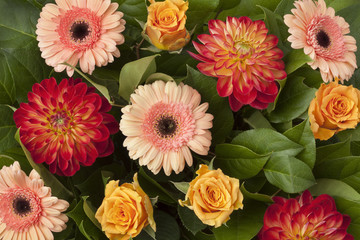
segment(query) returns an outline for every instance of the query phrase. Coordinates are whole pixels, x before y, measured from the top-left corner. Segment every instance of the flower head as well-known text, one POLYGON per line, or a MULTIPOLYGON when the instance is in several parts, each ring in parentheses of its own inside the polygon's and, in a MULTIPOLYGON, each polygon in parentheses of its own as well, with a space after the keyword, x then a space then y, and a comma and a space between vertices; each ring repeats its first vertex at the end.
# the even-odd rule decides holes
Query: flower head
POLYGON ((148 8, 148 16, 146 25, 145 32, 150 39, 152 44, 158 48, 164 50, 174 51, 180 49, 189 42, 190 36, 188 32, 185 27, 186 19, 185 11, 187 11, 189 2, 181 0, 166 0, 162 2, 155 2, 155 0, 148 0, 151 4, 148 8))
POLYGON ((277 240, 302 239, 345 240, 353 240, 354 238, 346 232, 346 230, 350 223, 351 218, 338 212, 333 198, 329 195, 323 194, 314 199, 311 195, 309 191, 305 191, 301 196, 296 199, 286 199, 279 197, 275 197, 272 199, 276 202, 267 208, 265 213, 263 229, 259 232, 259 240, 277 240))
POLYGON ((297 49, 304 49, 305 54, 309 55, 312 61, 308 63, 313 69, 319 68, 323 81, 327 82, 331 81, 336 77, 342 81, 347 80, 353 75, 355 68, 357 68, 355 52, 357 50, 356 41, 352 36, 346 35, 350 32, 348 23, 342 17, 336 16, 333 7, 326 8, 326 3, 322 0, 315 2, 312 0, 297 0, 294 4, 296 8, 291 10, 294 15, 288 14, 284 16, 285 23, 289 28, 290 35, 288 39, 291 43, 292 48, 297 49))
POLYGON ((205 113, 208 108, 208 103, 204 103, 200 105, 201 97, 199 93, 194 89, 184 84, 177 85, 173 82, 154 81, 154 83, 143 86, 139 86, 131 96, 130 100, 132 104, 122 108, 123 115, 120 124, 120 130, 127 137, 124 142, 124 146, 129 150, 129 154, 132 159, 139 159, 139 165, 146 165, 155 175, 163 168, 166 175, 170 175, 172 170, 179 174, 184 168, 186 162, 191 167, 193 160, 189 148, 200 155, 207 155, 211 142, 211 134, 209 130, 212 126, 213 115, 205 113))
POLYGON ((128 183, 125 183, 119 186, 119 181, 111 181, 106 185, 105 192, 105 197, 101 205, 97 211, 95 217, 100 222, 102 229, 110 240, 126 240, 137 236, 143 228, 150 224, 151 228, 156 232, 156 224, 153 217, 153 208, 150 199, 142 189, 139 184, 136 173, 133 178, 134 182, 132 184, 128 183))
POLYGON ((18 162, 15 162, 9 167, 4 166, 0 171, 0 239, 14 240, 21 239, 30 239, 34 240, 47 239, 54 239, 52 232, 62 232, 66 227, 66 223, 68 219, 66 215, 62 213, 69 207, 69 203, 51 195, 51 189, 45 186, 43 181, 35 170, 32 170, 29 177, 22 171, 18 162))
POLYGON ((61 72, 66 68, 68 76, 72 76, 74 70, 70 67, 59 64, 65 62, 75 67, 79 61, 80 67, 83 72, 91 74, 95 68, 95 65, 99 67, 104 66, 114 61, 114 56, 119 57, 120 53, 116 45, 124 43, 124 38, 121 33, 125 28, 125 20, 122 19, 124 13, 117 11, 118 3, 113 3, 109 0, 55 0, 56 5, 51 3, 44 5, 38 21, 36 33, 39 47, 47 65, 54 67, 55 71, 61 72))
POLYGON ((179 200, 180 206, 185 206, 194 211, 198 218, 205 224, 212 226, 218 227, 225 223, 230 219, 230 215, 233 211, 243 207, 243 196, 240 190, 239 181, 238 179, 229 177, 222 172, 221 169, 213 170, 209 170, 207 165, 200 165, 200 169, 196 172, 198 176, 193 180, 191 182, 184 201, 179 200))
POLYGON ((272 35, 267 35, 268 31, 263 21, 252 21, 247 17, 228 17, 226 22, 219 20, 210 20, 208 24, 210 35, 204 34, 199 35, 198 38, 203 45, 193 41, 194 46, 200 55, 189 53, 195 58, 201 61, 197 66, 200 71, 206 75, 218 78, 217 87, 218 94, 222 97, 229 97, 230 106, 234 111, 238 111, 243 105, 248 104, 257 109, 263 109, 267 107, 269 103, 274 101, 278 92, 278 88, 275 80, 285 79, 286 75, 284 68, 284 64, 282 60, 283 54, 281 50, 277 47, 278 40, 276 36, 272 35))
POLYGON ((110 111, 111 106, 107 100, 95 93, 93 87, 89 87, 79 79, 63 79, 58 86, 55 79, 44 79, 40 84, 36 83, 28 95, 29 103, 21 103, 19 108, 14 112, 14 119, 17 127, 20 128, 20 140, 28 150, 36 163, 45 163, 50 165, 50 172, 70 176, 80 169, 80 164, 86 166, 92 165, 97 157, 104 157, 109 155, 113 152, 114 148, 112 141, 109 137, 118 131, 117 123, 114 117, 106 112, 110 111))
POLYGON ((342 85, 337 82, 332 82, 328 84, 322 84, 316 93, 316 97, 311 101, 308 112, 311 128, 315 138, 322 140, 327 140, 335 134, 340 131, 351 128, 355 128, 360 121, 360 91, 352 86, 348 86, 342 85))

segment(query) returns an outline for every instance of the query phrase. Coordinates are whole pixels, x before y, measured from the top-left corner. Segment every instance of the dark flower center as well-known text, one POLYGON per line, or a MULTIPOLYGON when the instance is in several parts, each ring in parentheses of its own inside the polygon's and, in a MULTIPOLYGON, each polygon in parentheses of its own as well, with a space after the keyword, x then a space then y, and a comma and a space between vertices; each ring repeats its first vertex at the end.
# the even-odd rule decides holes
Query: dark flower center
POLYGON ((31 206, 29 200, 23 197, 19 196, 20 197, 16 197, 13 201, 13 206, 14 212, 18 215, 22 216, 26 215, 32 211, 31 206))
POLYGON ((77 21, 76 23, 75 21, 71 27, 70 31, 72 35, 71 36, 74 41, 82 41, 89 35, 91 31, 88 23, 84 21, 77 21))
POLYGON ((165 116, 166 117, 161 117, 158 121, 156 125, 157 125, 156 127, 158 132, 161 136, 162 137, 168 137, 173 136, 177 129, 177 123, 175 119, 173 117, 165 116))
POLYGON ((328 35, 325 31, 321 30, 316 34, 316 39, 318 43, 321 47, 326 48, 330 45, 330 39, 328 35))

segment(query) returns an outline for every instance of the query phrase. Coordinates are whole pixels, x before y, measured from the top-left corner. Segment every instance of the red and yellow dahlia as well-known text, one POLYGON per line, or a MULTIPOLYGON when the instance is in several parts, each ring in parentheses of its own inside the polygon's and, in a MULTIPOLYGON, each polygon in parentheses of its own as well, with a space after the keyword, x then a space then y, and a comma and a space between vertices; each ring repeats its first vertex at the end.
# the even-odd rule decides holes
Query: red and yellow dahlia
POLYGON ((330 195, 323 194, 314 199, 313 198, 307 189, 301 196, 296 199, 293 198, 287 199, 280 197, 275 197, 272 199, 276 202, 267 208, 264 218, 264 225, 258 236, 260 240, 332 240, 354 240, 353 236, 346 232, 351 220, 349 216, 341 214, 337 211, 334 199, 330 195))
POLYGON ((58 86, 55 79, 44 79, 40 84, 36 83, 28 94, 29 103, 21 103, 19 108, 14 112, 14 119, 17 127, 20 128, 20 140, 29 151, 33 159, 37 163, 45 163, 50 165, 50 171, 61 175, 72 176, 80 169, 80 165, 89 166, 93 164, 96 158, 110 155, 114 151, 113 141, 109 138, 111 134, 115 134, 118 130, 118 124, 114 117, 106 112, 110 111, 111 106, 107 100, 94 92, 95 88, 89 87, 79 79, 63 79, 58 86))
POLYGON ((228 17, 226 22, 219 20, 210 20, 208 26, 210 35, 204 34, 199 35, 198 38, 203 45, 193 41, 193 44, 199 54, 190 53, 190 55, 203 62, 196 65, 203 74, 218 78, 217 87, 218 94, 222 97, 229 97, 230 105, 233 111, 237 111, 244 105, 249 104, 253 107, 259 109, 263 109, 267 107, 269 103, 274 101, 278 92, 278 88, 275 80, 285 79, 286 75, 284 68, 284 64, 282 60, 283 52, 277 47, 278 39, 275 35, 267 35, 268 30, 262 20, 254 21, 247 17, 228 17))

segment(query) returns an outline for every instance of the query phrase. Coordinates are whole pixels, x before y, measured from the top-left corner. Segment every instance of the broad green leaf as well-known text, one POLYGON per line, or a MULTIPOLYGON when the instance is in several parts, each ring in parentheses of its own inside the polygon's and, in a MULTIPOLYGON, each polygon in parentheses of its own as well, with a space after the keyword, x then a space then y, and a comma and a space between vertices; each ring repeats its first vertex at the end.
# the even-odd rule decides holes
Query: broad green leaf
POLYGON ((263 225, 263 217, 266 209, 266 205, 255 201, 251 201, 246 203, 243 210, 240 209, 233 212, 230 216, 230 220, 225 225, 220 226, 222 227, 214 228, 213 230, 216 240, 228 240, 236 238, 236 240, 250 240, 254 238, 260 230, 263 225))
POLYGON ((42 164, 37 164, 33 161, 30 153, 22 143, 20 140, 19 131, 20 130, 18 130, 15 135, 16 140, 20 145, 25 154, 26 157, 31 166, 36 170, 41 177, 45 183, 46 186, 50 187, 52 191, 52 195, 53 195, 61 199, 63 199, 69 201, 73 199, 73 194, 56 178, 54 174, 50 173, 42 164))
POLYGON ((360 125, 353 129, 348 129, 344 131, 342 131, 336 134, 336 135, 340 141, 345 141, 349 139, 352 141, 360 141, 360 125))
POLYGON ((28 42, 36 39, 35 32, 35 26, 40 13, 39 9, 34 6, 26 0, 0 0, 0 49, 5 48, 17 48, 27 44, 28 42))
POLYGON ((307 55, 304 53, 303 49, 293 49, 291 52, 284 57, 285 69, 285 70, 288 75, 290 74, 301 67, 305 64, 311 61, 311 58, 307 55))
POLYGON ((336 205, 339 212, 350 216, 351 220, 350 224, 347 230, 347 232, 351 234, 355 237, 360 236, 360 200, 353 201, 348 199, 338 197, 334 200, 336 200, 336 205))
POLYGON ((207 227, 206 226, 206 225, 202 223, 200 219, 196 216, 193 210, 191 210, 187 207, 181 207, 179 204, 178 207, 178 212, 180 219, 182 223, 185 227, 188 230, 194 235, 198 232, 207 227))
POLYGON ((220 2, 217 8, 218 12, 219 11, 225 10, 233 8, 239 4, 239 1, 237 0, 220 0, 220 2))
POLYGON ((13 159, 13 161, 18 161, 22 169, 28 176, 33 169, 29 162, 28 162, 27 158, 24 153, 22 149, 19 144, 19 147, 12 148, 8 149, 3 152, 2 152, 0 156, 3 156, 10 159, 13 159))
POLYGON ((281 80, 276 80, 279 85, 278 96, 277 94, 276 98, 273 103, 270 103, 267 109, 268 112, 270 112, 274 110, 278 101, 280 95, 282 91, 285 86, 287 79, 286 77, 285 79, 281 80))
POLYGON ((291 14, 291 9, 295 8, 293 0, 281 0, 277 6, 274 12, 279 15, 282 16, 284 16, 286 14, 291 14))
POLYGON ((306 64, 302 67, 296 70, 293 74, 293 75, 300 76, 304 78, 304 84, 308 86, 309 87, 318 89, 323 82, 321 75, 319 71, 315 71, 308 65, 306 64))
POLYGON ((206 76, 202 74, 198 71, 188 66, 188 70, 187 77, 183 82, 189 85, 194 88, 200 93, 201 97, 201 102, 209 102, 209 108, 207 112, 212 114, 214 117, 213 126, 210 130, 212 134, 212 143, 213 145, 224 142, 225 138, 229 135, 233 127, 234 121, 233 115, 228 102, 227 98, 223 98, 218 95, 216 88, 216 82, 213 78, 206 76))
POLYGON ((345 8, 350 7, 359 3, 359 1, 355 0, 325 0, 327 7, 333 7, 336 12, 340 10, 345 8))
POLYGON ((189 8, 186 13, 187 19, 186 26, 188 30, 193 29, 196 25, 200 25, 200 26, 205 23, 205 25, 210 18, 210 14, 216 10, 220 2, 220 0, 214 0, 210 1, 206 0, 192 0, 190 1, 189 2, 189 8))
POLYGON ((115 0, 115 2, 119 3, 119 10, 124 13, 126 13, 123 18, 126 20, 127 24, 132 24, 130 25, 138 26, 138 24, 135 19, 137 19, 141 21, 146 22, 147 17, 147 13, 146 2, 143 0, 115 0))
POLYGON ((265 195, 266 194, 256 193, 252 193, 247 190, 244 185, 246 183, 244 182, 243 182, 240 188, 241 191, 244 196, 245 199, 251 199, 262 202, 269 203, 273 203, 271 196, 265 195))
POLYGON ((285 86, 280 93, 279 98, 277 102, 276 107, 269 115, 269 120, 275 123, 284 122, 292 120, 296 118, 306 111, 311 101, 315 96, 316 89, 307 87, 303 82, 304 78, 295 76, 296 77, 290 77, 288 78, 285 86))
POLYGON ((98 240, 106 240, 107 238, 101 230, 96 227, 92 221, 88 218, 84 210, 84 201, 82 198, 78 203, 74 209, 67 213, 67 217, 68 216, 74 220, 82 234, 89 240, 95 239, 98 240))
POLYGON ((14 103, 16 98, 15 85, 15 80, 13 79, 11 70, 10 66, 9 66, 6 58, 5 55, 4 55, 0 53, 0 104, 12 104, 14 103))
POLYGON ((101 225, 97 220, 95 217, 95 214, 96 210, 87 200, 89 196, 82 196, 83 201, 83 209, 86 215, 92 222, 96 227, 101 230, 101 225))
POLYGON ((260 155, 245 147, 240 145, 230 144, 218 144, 215 151, 217 156, 214 163, 217 168, 221 168, 225 173, 229 175, 240 179, 244 179, 252 177, 258 174, 266 163, 270 156, 270 154, 266 154, 260 155))
POLYGON ((295 156, 303 150, 302 146, 292 141, 280 133, 270 129, 254 129, 243 132, 239 134, 232 140, 231 144, 241 145, 248 148, 254 152, 258 154, 266 154, 270 153, 277 154, 282 154, 290 156, 295 156))
POLYGON ((8 149, 18 146, 17 142, 14 138, 14 136, 17 130, 13 118, 13 114, 14 112, 8 107, 4 105, 0 105, 0 116, 1 114, 0 123, 0 152, 4 152, 8 149))
POLYGON ((4 166, 9 166, 14 163, 15 160, 12 158, 8 156, 4 155, 0 155, 0 169, 4 166))
POLYGON ((294 157, 290 157, 285 155, 278 155, 276 156, 272 156, 264 168, 265 175, 269 182, 273 185, 279 188, 288 193, 297 193, 305 190, 315 184, 315 179, 309 166, 303 162, 294 157))
POLYGON ((349 200, 360 201, 360 194, 351 187, 345 183, 341 181, 334 179, 327 179, 323 178, 321 179, 317 179, 317 184, 308 189, 312 193, 310 194, 317 196, 323 194, 327 194, 334 197, 339 197, 344 198, 349 200))
POLYGON ((305 148, 295 157, 304 162, 311 168, 313 168, 315 163, 316 157, 316 149, 315 140, 313 134, 313 133, 310 128, 309 120, 307 119, 300 124, 286 131, 284 134, 287 137, 291 140, 303 146, 305 148))
POLYGON ((151 56, 142 58, 132 62, 125 64, 121 70, 119 80, 119 95, 125 99, 125 100, 129 101, 131 95, 134 91, 138 85, 144 83, 149 76, 156 71, 156 67, 155 58, 158 55, 153 55, 151 56))
POLYGON ((185 194, 187 194, 187 193, 189 186, 189 182, 176 182, 170 181, 179 191, 185 194))
POLYGON ((170 76, 166 74, 160 73, 155 73, 151 74, 146 80, 145 83, 148 84, 152 83, 158 80, 161 80, 165 82, 170 81, 174 81, 174 79, 170 76))
POLYGON ((19 102, 28 102, 27 94, 31 89, 34 84, 41 81, 46 78, 48 78, 51 71, 50 67, 46 66, 45 61, 41 58, 39 50, 37 46, 37 42, 34 38, 33 40, 29 40, 23 44, 21 48, 13 49, 0 48, 0 59, 1 63, 0 66, 7 66, 4 72, 0 70, 0 81, 8 84, 12 81, 13 86, 7 85, 9 86, 5 88, 10 92, 7 94, 12 96, 10 98, 13 102, 14 98, 19 102))
POLYGON ((351 141, 347 140, 346 141, 333 144, 331 144, 319 147, 316 150, 316 165, 319 165, 324 162, 333 159, 351 156, 350 147, 350 142, 351 141))
POLYGON ((158 196, 160 200, 164 201, 168 203, 176 203, 177 201, 168 191, 157 182, 153 179, 149 177, 141 167, 140 168, 138 178, 140 185, 143 189, 151 198, 154 197, 158 196))
POLYGON ((275 130, 270 123, 264 116, 260 111, 255 111, 249 118, 245 118, 244 121, 249 124, 252 128, 256 129, 257 128, 268 128, 274 130, 275 130))

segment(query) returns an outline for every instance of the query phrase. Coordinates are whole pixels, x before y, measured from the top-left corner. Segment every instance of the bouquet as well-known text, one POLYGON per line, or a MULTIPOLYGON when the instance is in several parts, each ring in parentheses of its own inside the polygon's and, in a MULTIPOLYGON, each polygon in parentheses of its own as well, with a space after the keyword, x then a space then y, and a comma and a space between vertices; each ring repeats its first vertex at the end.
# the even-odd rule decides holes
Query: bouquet
POLYGON ((355 0, 240 0, 0 0, 0 186, 0 240, 7 240, 64 240, 126 240, 130 239, 145 240, 220 240, 227 239, 252 240, 322 239, 327 240, 350 240, 359 238, 360 206, 360 89, 357 70, 360 17, 360 4, 355 0))

